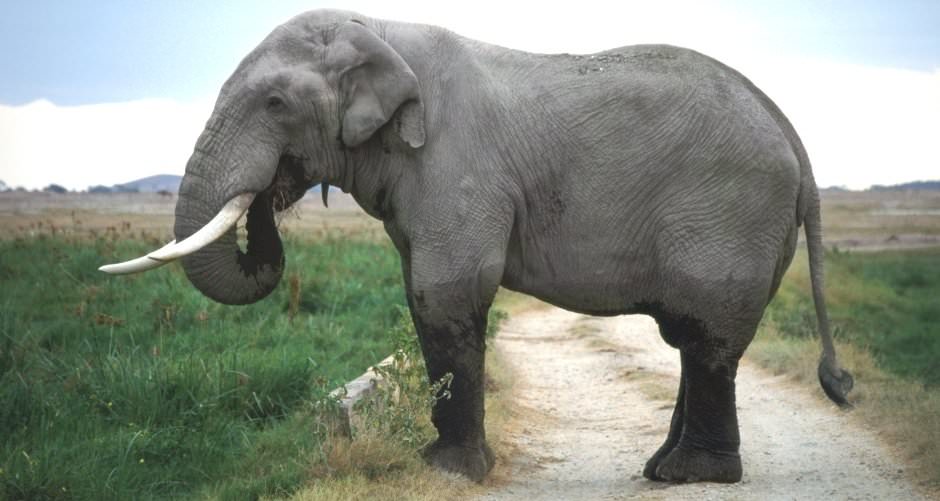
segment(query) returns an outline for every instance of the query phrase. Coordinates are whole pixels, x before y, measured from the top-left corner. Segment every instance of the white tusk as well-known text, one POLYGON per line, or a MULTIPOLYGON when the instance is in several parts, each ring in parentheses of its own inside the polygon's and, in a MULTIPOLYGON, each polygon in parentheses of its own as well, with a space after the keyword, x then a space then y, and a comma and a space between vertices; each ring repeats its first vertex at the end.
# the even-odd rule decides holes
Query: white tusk
MULTIPOLYGON (((146 256, 119 263, 100 266, 99 271, 111 274, 128 274, 146 271, 166 264, 168 262, 151 259, 146 256)), ((173 240, 159 250, 166 249, 175 245, 177 241, 173 240)))
POLYGON ((197 251, 216 240, 226 233, 248 209, 255 197, 254 193, 244 193, 233 198, 225 204, 216 216, 200 229, 181 242, 173 242, 143 257, 122 263, 102 266, 100 270, 108 273, 123 274, 144 271, 155 268, 174 260, 197 251))
POLYGON ((199 230, 174 246, 162 248, 147 255, 148 258, 163 261, 171 261, 195 252, 216 240, 226 233, 248 209, 255 197, 254 193, 244 193, 233 198, 227 202, 215 217, 199 230))

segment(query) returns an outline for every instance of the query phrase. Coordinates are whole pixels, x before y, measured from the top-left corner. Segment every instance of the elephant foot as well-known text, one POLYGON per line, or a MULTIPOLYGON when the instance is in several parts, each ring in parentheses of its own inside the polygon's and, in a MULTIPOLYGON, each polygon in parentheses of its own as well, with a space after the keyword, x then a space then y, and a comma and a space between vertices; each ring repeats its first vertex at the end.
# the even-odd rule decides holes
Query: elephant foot
POLYGON ((662 461, 673 449, 674 445, 667 443, 660 447, 660 448, 647 462, 643 471, 643 476, 648 479, 654 481, 663 481, 664 479, 657 475, 656 471, 662 461))
POLYGON ((460 474, 475 482, 481 482, 488 472, 494 467, 495 457, 489 446, 484 442, 478 447, 443 443, 439 439, 422 451, 422 455, 427 462, 434 467, 444 471, 460 474))
MULTIPOLYGON (((680 444, 662 458, 655 470, 652 479, 679 483, 690 482, 705 482, 734 483, 740 481, 742 477, 742 466, 740 455, 736 452, 718 452, 701 449, 684 447, 680 444)), ((657 458, 654 454, 651 463, 657 458)), ((648 472, 644 471, 645 477, 648 472)))

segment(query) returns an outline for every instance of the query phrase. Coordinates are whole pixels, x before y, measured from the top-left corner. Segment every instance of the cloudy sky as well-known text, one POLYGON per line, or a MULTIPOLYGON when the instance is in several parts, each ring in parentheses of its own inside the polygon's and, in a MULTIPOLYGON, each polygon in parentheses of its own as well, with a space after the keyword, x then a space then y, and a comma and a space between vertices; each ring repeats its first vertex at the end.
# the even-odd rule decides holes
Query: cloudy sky
POLYGON ((158 173, 181 173, 219 89, 241 58, 278 24, 306 9, 336 6, 377 17, 441 25, 469 37, 527 51, 585 53, 636 43, 666 43, 694 48, 736 67, 772 97, 794 123, 809 151, 819 185, 857 188, 940 177, 940 2, 933 0, 656 1, 511 2, 507 1, 431 2, 348 0, 333 2, 286 0, 263 2, 245 0, 132 2, 128 0, 35 0, 28 2, 5 2, 0 8, 0 126, 0 179, 12 186, 42 187, 54 182, 76 190, 96 184, 115 184, 158 173))

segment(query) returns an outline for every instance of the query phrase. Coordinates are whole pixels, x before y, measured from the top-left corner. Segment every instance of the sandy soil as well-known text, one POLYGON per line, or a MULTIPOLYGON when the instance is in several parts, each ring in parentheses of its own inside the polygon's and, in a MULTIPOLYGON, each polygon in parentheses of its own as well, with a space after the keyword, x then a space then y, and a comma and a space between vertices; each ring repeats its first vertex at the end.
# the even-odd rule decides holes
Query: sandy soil
POLYGON ((670 485, 648 481, 641 474, 644 463, 665 438, 678 384, 678 353, 661 340, 653 320, 642 315, 597 319, 555 309, 538 309, 512 316, 493 343, 513 374, 511 417, 496 446, 499 461, 486 484, 485 500, 632 499, 874 499, 926 499, 910 484, 894 454, 870 431, 858 425, 851 415, 826 401, 821 389, 802 387, 743 362, 736 382, 742 439, 743 481, 732 485, 706 484, 670 485))

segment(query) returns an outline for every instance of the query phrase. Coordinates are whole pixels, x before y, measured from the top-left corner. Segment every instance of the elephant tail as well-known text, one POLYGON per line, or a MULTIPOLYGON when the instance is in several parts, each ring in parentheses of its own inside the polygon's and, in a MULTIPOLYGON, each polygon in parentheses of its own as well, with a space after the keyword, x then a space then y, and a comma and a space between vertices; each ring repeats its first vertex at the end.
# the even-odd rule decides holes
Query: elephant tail
POLYGON ((817 316, 819 334, 823 350, 818 369, 818 375, 822 388, 831 400, 843 407, 851 407, 846 397, 854 383, 851 374, 838 366, 824 298, 823 262, 824 254, 822 239, 819 195, 807 153, 793 126, 779 108, 762 92, 742 76, 754 93, 777 122, 795 152, 800 168, 801 186, 797 204, 797 224, 804 224, 808 253, 813 297, 817 316))
POLYGON ((813 299, 815 306, 822 349, 822 354, 818 369, 818 376, 823 390, 831 400, 843 407, 851 407, 846 394, 853 388, 854 380, 850 373, 838 366, 824 296, 824 280, 823 265, 824 251, 822 242, 820 204, 815 182, 810 177, 809 182, 803 182, 805 209, 803 222, 806 237, 813 299))

